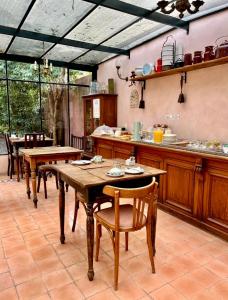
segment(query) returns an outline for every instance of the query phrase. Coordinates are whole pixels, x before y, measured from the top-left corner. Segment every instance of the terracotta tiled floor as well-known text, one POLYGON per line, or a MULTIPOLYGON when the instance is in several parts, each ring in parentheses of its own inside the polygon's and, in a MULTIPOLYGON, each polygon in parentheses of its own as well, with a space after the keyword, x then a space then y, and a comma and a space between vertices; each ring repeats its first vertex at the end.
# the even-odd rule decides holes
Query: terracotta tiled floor
POLYGON ((87 271, 85 220, 85 214, 82 207, 80 210, 76 232, 71 232, 74 202, 74 194, 71 187, 66 195, 66 245, 60 245, 59 238, 58 196, 53 179, 48 178, 48 199, 45 200, 42 190, 39 196, 38 209, 34 209, 32 201, 26 198, 24 182, 6 181, 0 179, 0 299, 10 300, 17 299, 35 299, 39 300, 54 299, 66 300, 70 299, 111 300, 117 299, 132 300, 140 299, 171 300, 193 299, 198 300, 228 300, 228 244, 222 240, 161 211, 158 211, 156 267, 156 274, 151 274, 144 230, 130 235, 129 252, 124 251, 124 239, 121 239, 121 248, 119 289, 116 293, 113 289, 113 256, 111 242, 108 235, 104 229, 101 244, 100 262, 94 262, 95 276, 94 282, 89 282, 86 275, 87 271))

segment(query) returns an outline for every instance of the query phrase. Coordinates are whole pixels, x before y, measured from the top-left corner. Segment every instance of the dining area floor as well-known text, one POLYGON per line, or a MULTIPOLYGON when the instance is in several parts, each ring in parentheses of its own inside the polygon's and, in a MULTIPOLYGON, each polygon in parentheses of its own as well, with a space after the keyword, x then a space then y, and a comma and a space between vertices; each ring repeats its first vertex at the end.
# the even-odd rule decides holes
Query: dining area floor
POLYGON ((114 263, 112 245, 108 233, 103 229, 102 234, 99 261, 94 261, 95 276, 93 281, 88 281, 87 274, 86 216, 82 205, 80 208, 75 232, 71 231, 74 212, 74 190, 70 187, 66 197, 66 215, 65 224, 66 244, 60 244, 59 237, 60 233, 59 224, 58 192, 56 188, 54 178, 48 178, 48 199, 44 199, 44 194, 42 188, 38 195, 39 199, 39 207, 35 209, 32 200, 27 199, 24 179, 19 182, 0 176, 0 300, 29 299, 46 300, 50 299, 63 300, 80 299, 101 300, 128 299, 135 300, 139 299, 170 300, 192 299, 199 300, 228 300, 228 244, 219 238, 197 228, 158 209, 155 265, 156 273, 151 273, 145 230, 129 234, 129 250, 125 252, 124 243, 124 236, 121 237, 120 248, 120 271, 118 292, 113 290, 113 267, 114 263))

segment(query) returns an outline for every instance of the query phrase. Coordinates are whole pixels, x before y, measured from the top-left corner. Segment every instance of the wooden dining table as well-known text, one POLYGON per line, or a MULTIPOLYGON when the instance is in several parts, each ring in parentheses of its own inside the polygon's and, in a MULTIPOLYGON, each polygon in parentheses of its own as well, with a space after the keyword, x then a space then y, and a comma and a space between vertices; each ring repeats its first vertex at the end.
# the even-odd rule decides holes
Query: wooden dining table
MULTIPOLYGON (((24 148, 25 146, 25 138, 23 137, 10 137, 9 139, 10 143, 13 147, 15 149, 16 159, 16 173, 18 183, 20 181, 19 170, 19 152, 20 148, 24 148)), ((42 144, 42 146, 52 146, 53 144, 53 139, 48 137, 45 137, 45 140, 40 141, 42 144)), ((39 141, 37 141, 38 147, 39 145, 39 141)))
POLYGON ((67 146, 62 147, 54 146, 49 147, 42 147, 27 149, 22 149, 21 152, 23 156, 25 167, 26 190, 29 200, 31 193, 29 181, 29 174, 31 170, 32 192, 34 205, 37 209, 37 202, 38 202, 36 186, 36 175, 37 167, 38 163, 43 163, 53 161, 63 161, 74 160, 79 159, 82 152, 82 150, 67 146))
MULTIPOLYGON (((107 173, 113 165, 113 160, 106 159, 101 163, 97 164, 93 163, 86 165, 78 166, 70 164, 66 164, 50 165, 50 167, 55 173, 57 172, 59 180, 59 204, 60 226, 60 241, 63 245, 65 241, 64 227, 65 209, 65 196, 64 183, 66 183, 82 194, 85 200, 84 205, 86 212, 87 252, 88 254, 88 276, 89 280, 93 280, 94 276, 93 261, 94 235, 94 219, 93 215, 94 209, 94 203, 96 202, 96 198, 102 196, 102 190, 105 185, 113 185, 117 187, 132 188, 143 186, 150 184, 154 175, 159 183, 159 176, 166 173, 166 171, 143 165, 138 165, 144 169, 144 173, 136 175, 124 174, 124 176, 118 177, 109 177, 107 173)), ((155 250, 156 219, 153 225, 152 242, 155 250)))

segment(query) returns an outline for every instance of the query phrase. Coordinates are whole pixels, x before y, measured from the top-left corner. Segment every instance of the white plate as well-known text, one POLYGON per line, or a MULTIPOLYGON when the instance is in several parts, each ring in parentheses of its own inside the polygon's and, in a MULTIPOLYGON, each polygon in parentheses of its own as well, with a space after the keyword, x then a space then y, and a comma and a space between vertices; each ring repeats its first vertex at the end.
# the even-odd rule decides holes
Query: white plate
POLYGON ((124 170, 126 174, 140 174, 144 173, 144 169, 140 167, 135 167, 133 168, 125 168, 125 170, 124 170))
POLYGON ((110 177, 120 177, 125 176, 123 175, 126 173, 122 172, 118 175, 115 175, 111 173, 107 172, 106 175, 110 177))
POLYGON ((71 164, 74 165, 87 165, 91 163, 91 161, 89 160, 74 160, 76 161, 72 161, 71 164))

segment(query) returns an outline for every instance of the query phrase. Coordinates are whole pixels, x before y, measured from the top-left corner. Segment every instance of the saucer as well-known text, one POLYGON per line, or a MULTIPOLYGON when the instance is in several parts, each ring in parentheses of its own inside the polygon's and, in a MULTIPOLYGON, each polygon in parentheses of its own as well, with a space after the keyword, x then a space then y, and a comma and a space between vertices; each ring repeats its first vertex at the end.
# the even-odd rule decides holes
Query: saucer
POLYGON ((137 175, 135 174, 140 174, 144 173, 144 169, 140 167, 134 167, 130 168, 125 168, 125 170, 124 170, 126 174, 132 174, 135 175, 133 174, 137 175))
POLYGON ((86 165, 91 164, 91 161, 89 160, 74 160, 76 161, 72 161, 71 164, 74 165, 86 165))
POLYGON ((120 177, 125 176, 123 175, 126 173, 122 172, 121 173, 117 175, 109 172, 107 172, 106 175, 110 177, 120 177))

